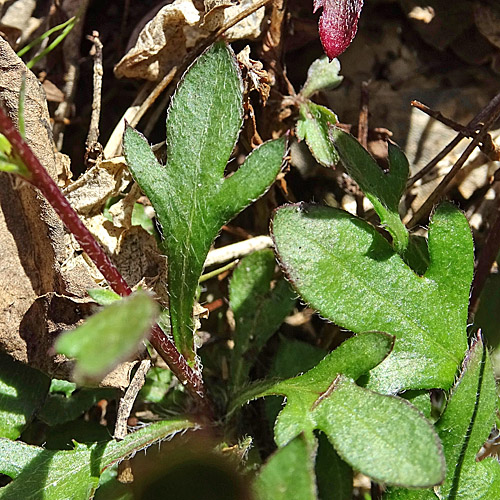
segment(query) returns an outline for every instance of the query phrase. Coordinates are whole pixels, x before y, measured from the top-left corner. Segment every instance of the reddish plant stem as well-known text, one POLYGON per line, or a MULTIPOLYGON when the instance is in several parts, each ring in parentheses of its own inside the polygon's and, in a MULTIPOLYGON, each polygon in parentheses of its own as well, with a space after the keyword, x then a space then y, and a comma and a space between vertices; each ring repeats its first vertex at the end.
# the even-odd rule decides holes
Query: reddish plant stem
MULTIPOLYGON (((108 256, 103 250, 66 199, 56 184, 22 137, 4 110, 0 106, 0 130, 9 141, 13 149, 30 173, 25 179, 38 189, 51 205, 66 226, 115 292, 124 297, 130 295, 132 291, 108 256)), ((192 369, 170 339, 156 324, 152 330, 150 342, 165 361, 174 374, 196 400, 207 418, 213 418, 212 406, 206 396, 204 385, 201 375, 192 369)))

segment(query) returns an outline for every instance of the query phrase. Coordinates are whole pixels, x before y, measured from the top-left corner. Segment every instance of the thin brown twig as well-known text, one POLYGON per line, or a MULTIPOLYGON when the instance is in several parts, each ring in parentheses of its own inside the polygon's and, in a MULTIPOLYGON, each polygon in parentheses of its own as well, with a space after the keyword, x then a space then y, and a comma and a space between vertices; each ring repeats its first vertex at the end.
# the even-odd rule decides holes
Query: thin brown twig
POLYGON ((89 0, 81 0, 78 2, 68 2, 68 9, 65 8, 68 17, 75 16, 79 19, 71 31, 63 42, 63 51, 66 70, 64 76, 64 100, 58 106, 54 113, 54 122, 53 131, 54 141, 58 150, 62 148, 67 120, 70 117, 78 83, 80 70, 80 47, 84 23, 82 23, 89 5, 89 0))
POLYGON ((127 422, 130 416, 131 411, 138 394, 144 385, 147 373, 151 365, 151 359, 142 359, 138 368, 124 395, 120 399, 117 412, 117 416, 115 426, 113 437, 118 440, 124 439, 127 434, 127 422))
POLYGON ((91 52, 94 58, 93 75, 93 93, 91 118, 86 143, 85 162, 88 166, 95 161, 97 157, 102 156, 102 147, 99 143, 99 128, 101 109, 102 81, 103 77, 103 56, 102 52, 103 46, 99 38, 99 32, 93 31, 92 35, 87 38, 92 41, 93 47, 91 52))
POLYGON ((426 175, 444 158, 465 138, 462 134, 459 134, 444 148, 430 161, 409 180, 407 184, 407 189, 411 188, 415 183, 426 175))
POLYGON ((472 134, 470 129, 466 126, 464 126, 457 122, 443 115, 441 112, 434 110, 426 105, 416 100, 414 100, 410 103, 412 107, 416 108, 452 129, 463 134, 465 138, 466 137, 471 137, 472 134))
POLYGON ((481 135, 477 135, 471 142, 450 170, 445 176, 440 183, 419 208, 407 224, 408 227, 412 228, 431 212, 432 208, 446 193, 449 185, 456 174, 460 170, 479 143, 481 139, 481 135))
MULTIPOLYGON (((407 186, 407 190, 411 187, 419 180, 432 170, 437 163, 438 163, 466 137, 475 137, 478 132, 478 127, 487 116, 488 110, 492 109, 495 105, 498 95, 491 100, 489 104, 478 113, 465 127, 450 119, 445 117, 439 112, 433 110, 418 101, 412 101, 411 105, 455 130, 459 132, 457 136, 437 155, 408 181, 407 186)), ((482 141, 481 150, 493 161, 497 161, 500 157, 500 153, 494 144, 490 134, 485 134, 482 141)))
POLYGON ((500 92, 490 101, 486 107, 481 110, 471 122, 471 127, 478 127, 479 129, 472 141, 451 169, 445 176, 437 187, 425 201, 409 221, 408 226, 411 227, 418 223, 429 214, 434 204, 445 195, 452 179, 465 163, 472 152, 483 140, 488 133, 489 129, 500 115, 500 92))

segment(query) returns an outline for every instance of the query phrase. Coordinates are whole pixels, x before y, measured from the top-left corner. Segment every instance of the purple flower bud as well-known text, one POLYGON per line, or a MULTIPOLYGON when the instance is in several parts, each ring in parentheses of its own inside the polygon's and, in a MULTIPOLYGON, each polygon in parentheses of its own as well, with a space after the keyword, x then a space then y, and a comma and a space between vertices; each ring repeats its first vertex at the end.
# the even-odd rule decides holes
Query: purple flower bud
POLYGON ((352 41, 357 31, 357 26, 363 4, 363 0, 314 0, 314 13, 322 6, 323 12, 319 20, 319 32, 321 41, 326 54, 330 60, 336 57, 345 51, 352 41))

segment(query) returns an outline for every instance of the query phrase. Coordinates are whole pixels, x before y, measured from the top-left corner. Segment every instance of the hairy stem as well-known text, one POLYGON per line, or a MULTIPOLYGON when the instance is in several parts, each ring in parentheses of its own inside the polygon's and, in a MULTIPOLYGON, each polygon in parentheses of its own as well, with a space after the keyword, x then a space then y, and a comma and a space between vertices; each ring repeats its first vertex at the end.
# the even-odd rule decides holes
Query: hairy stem
MULTIPOLYGON (((99 270, 113 290, 122 297, 130 295, 132 291, 115 266, 73 209, 56 184, 22 137, 4 110, 0 106, 0 130, 11 144, 14 152, 27 168, 29 174, 25 179, 40 191, 57 213, 69 231, 73 234, 80 245, 99 270)), ((150 342, 167 364, 174 374, 186 388, 198 403, 205 416, 212 418, 213 414, 211 404, 207 398, 201 374, 191 368, 170 339, 156 324, 152 330, 150 342)))

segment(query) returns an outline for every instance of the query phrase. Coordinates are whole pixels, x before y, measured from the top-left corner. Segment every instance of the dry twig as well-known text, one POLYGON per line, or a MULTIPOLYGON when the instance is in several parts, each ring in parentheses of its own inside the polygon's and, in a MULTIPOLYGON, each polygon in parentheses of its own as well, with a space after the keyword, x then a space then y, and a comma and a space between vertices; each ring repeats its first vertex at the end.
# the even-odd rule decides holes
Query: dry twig
POLYGON ((102 147, 98 141, 99 137, 99 129, 101 106, 102 82, 103 77, 102 44, 99 38, 99 33, 94 30, 92 36, 87 37, 94 44, 91 53, 94 57, 93 78, 93 94, 91 118, 86 143, 85 162, 88 167, 95 163, 98 158, 102 156, 102 147))
MULTIPOLYGON (((471 122, 469 126, 471 130, 478 129, 472 141, 442 180, 437 187, 425 201, 409 221, 408 226, 412 227, 417 224, 429 214, 433 206, 445 195, 452 180, 456 174, 465 163, 475 148, 482 142, 488 133, 489 129, 500 115, 500 94, 497 94, 489 103, 486 107, 481 110, 471 122)), ((463 138, 461 132, 459 141, 463 138)))

